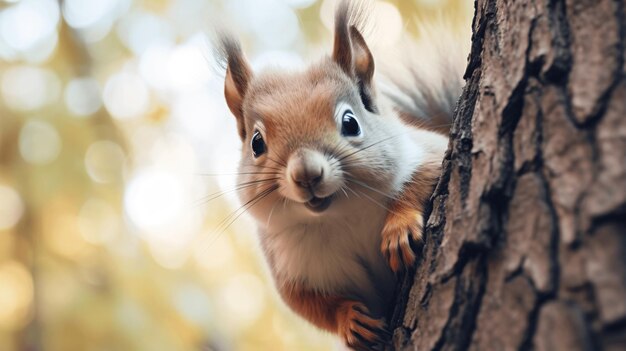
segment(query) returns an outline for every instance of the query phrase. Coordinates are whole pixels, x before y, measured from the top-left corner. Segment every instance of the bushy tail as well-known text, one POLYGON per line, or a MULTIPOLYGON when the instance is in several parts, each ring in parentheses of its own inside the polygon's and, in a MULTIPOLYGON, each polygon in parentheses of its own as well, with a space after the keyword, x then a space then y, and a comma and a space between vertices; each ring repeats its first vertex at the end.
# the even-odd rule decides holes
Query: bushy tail
POLYGON ((455 107, 464 85, 463 77, 470 45, 470 27, 467 25, 467 33, 457 33, 443 20, 428 24, 422 24, 419 29, 420 38, 405 38, 402 43, 402 49, 395 51, 394 55, 387 53, 381 61, 381 75, 379 81, 379 86, 383 95, 390 100, 393 106, 403 119, 409 123, 447 134, 451 124, 455 107))

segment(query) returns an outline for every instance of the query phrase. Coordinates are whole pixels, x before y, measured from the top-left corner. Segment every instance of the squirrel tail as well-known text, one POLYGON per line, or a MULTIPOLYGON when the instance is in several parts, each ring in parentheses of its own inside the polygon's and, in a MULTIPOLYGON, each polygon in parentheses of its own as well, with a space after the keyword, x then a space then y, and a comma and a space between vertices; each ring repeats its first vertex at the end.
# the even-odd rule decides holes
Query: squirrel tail
POLYGON ((401 118, 410 124, 447 134, 451 125, 455 108, 464 84, 463 76, 469 51, 469 33, 463 33, 459 30, 453 30, 454 26, 442 19, 432 23, 419 25, 419 38, 405 38, 401 44, 403 48, 395 53, 402 56, 390 57, 384 57, 381 69, 382 74, 379 83, 380 90, 384 97, 388 98, 394 108, 401 118))

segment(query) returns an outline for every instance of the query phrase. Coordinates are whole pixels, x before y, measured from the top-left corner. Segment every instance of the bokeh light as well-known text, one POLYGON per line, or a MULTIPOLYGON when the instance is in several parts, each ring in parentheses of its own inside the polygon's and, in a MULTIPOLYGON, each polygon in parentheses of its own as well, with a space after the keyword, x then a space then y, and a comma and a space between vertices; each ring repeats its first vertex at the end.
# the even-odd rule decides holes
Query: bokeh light
POLYGON ((175 42, 174 31, 171 27, 171 24, 163 18, 151 13, 133 13, 122 19, 118 27, 118 33, 120 38, 129 49, 136 55, 140 55, 148 49, 154 47, 162 45, 171 46, 175 42))
POLYGON ((167 68, 169 64, 168 59, 172 45, 159 43, 159 44, 153 45, 147 48, 140 57, 139 68, 139 72, 141 76, 151 88, 155 89, 160 92, 166 92, 169 88, 169 73, 167 68))
POLYGON ((282 1, 294 8, 303 9, 301 8, 306 8, 310 6, 314 3, 315 3, 315 0, 284 0, 282 1))
POLYGON ((86 41, 98 41, 105 37, 111 29, 115 21, 120 15, 126 11, 131 4, 130 0, 101 0, 93 2, 78 0, 65 0, 63 3, 63 16, 68 25, 80 31, 86 41))
POLYGON ((172 102, 172 115, 173 121, 176 125, 178 130, 199 140, 203 139, 212 134, 212 130, 217 127, 216 120, 211 116, 219 115, 224 116, 226 112, 221 104, 216 104, 212 97, 211 92, 204 90, 200 90, 192 92, 178 95, 172 102))
POLYGON ((44 165, 53 162, 57 157, 61 150, 61 139, 57 131, 52 125, 47 122, 39 120, 32 120, 23 125, 19 138, 19 147, 20 153, 24 160, 35 165, 44 165))
POLYGON ((79 230, 85 241, 94 244, 104 244, 111 243, 120 236, 122 229, 122 224, 119 218, 119 214, 113 206, 104 200, 96 198, 91 198, 85 202, 81 208, 77 218, 79 230))
POLYGON ((0 329, 17 329, 27 322, 32 304, 34 291, 32 277, 28 270, 21 263, 14 261, 5 261, 0 264, 0 329))
POLYGON ((66 22, 71 26, 75 28, 87 28, 95 25, 99 22, 113 10, 117 4, 118 0, 106 0, 94 2, 89 2, 78 0, 65 0, 63 3, 63 14, 66 22))
POLYGON ((299 37, 300 31, 298 17, 291 7, 284 2, 277 0, 270 0, 261 2, 254 0, 227 1, 227 6, 232 13, 237 13, 238 17, 238 24, 242 27, 251 32, 256 33, 259 40, 257 44, 265 49, 269 49, 284 48, 292 44, 299 37))
POLYGON ((71 80, 67 85, 64 92, 64 98, 66 106, 70 112, 79 117, 87 117, 95 113, 102 105, 99 83, 94 79, 89 77, 79 77, 71 80))
POLYGON ((209 328, 214 321, 214 311, 207 298, 204 290, 192 284, 187 284, 175 287, 172 298, 172 302, 178 311, 180 311, 183 317, 207 329, 209 328))
POLYGON ((137 74, 130 72, 120 72, 111 76, 107 81, 104 89, 103 96, 104 105, 114 118, 125 119, 141 117, 150 108, 150 100, 149 91, 144 82, 137 74))
POLYGON ((23 212, 23 202, 16 190, 8 186, 0 184, 0 230, 11 228, 18 222, 23 212))
POLYGON ((85 167, 89 175, 95 182, 102 183, 109 183, 117 180, 121 180, 125 161, 125 156, 121 147, 113 141, 105 140, 100 140, 91 144, 87 150, 85 157, 85 167))
POLYGON ((59 19, 59 9, 56 1, 52 0, 23 0, 10 7, 0 13, 0 34, 4 42, 16 51, 24 53, 33 50, 51 40, 56 34, 56 29, 59 19))
POLYGON ((174 89, 179 90, 190 90, 200 88, 208 83, 210 76, 210 68, 204 55, 208 50, 206 37, 198 33, 187 42, 182 45, 178 46, 171 51, 167 68, 169 75, 169 86, 174 89))
POLYGON ((170 226, 173 231, 175 224, 175 220, 182 212, 184 208, 183 191, 183 187, 174 175, 167 172, 155 170, 145 170, 140 172, 130 180, 125 197, 125 207, 128 214, 133 223, 143 230, 150 231, 156 231, 164 227, 170 226))
POLYGON ((60 83, 58 78, 52 71, 42 68, 31 66, 14 66, 5 71, 2 77, 2 94, 6 105, 15 110, 31 111, 57 101, 60 91, 60 83))
POLYGON ((199 245, 194 248, 194 257, 199 266, 204 269, 211 271, 212 270, 220 270, 233 258, 234 250, 232 244, 228 238, 223 238, 220 240, 216 240, 212 242, 211 248, 210 252, 206 247, 199 245))
POLYGON ((230 323, 225 324, 238 331, 247 327, 257 319, 262 312, 264 305, 264 299, 265 299, 263 286, 258 277, 250 274, 242 273, 227 280, 219 292, 220 298, 224 304, 219 307, 224 309, 223 314, 226 318, 230 319, 230 323))
POLYGON ((46 214, 42 216, 42 222, 44 226, 41 233, 41 241, 52 253, 69 260, 79 261, 92 254, 91 247, 86 241, 82 240, 80 229, 74 213, 69 213, 70 209, 75 212, 74 207, 62 200, 58 201, 46 214))

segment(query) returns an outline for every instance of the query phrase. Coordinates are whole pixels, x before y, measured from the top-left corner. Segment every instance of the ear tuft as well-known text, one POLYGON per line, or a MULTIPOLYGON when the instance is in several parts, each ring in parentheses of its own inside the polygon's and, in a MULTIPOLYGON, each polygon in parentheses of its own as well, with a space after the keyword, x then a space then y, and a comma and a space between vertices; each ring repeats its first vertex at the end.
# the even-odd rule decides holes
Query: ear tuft
POLYGON ((351 3, 345 0, 340 2, 337 8, 335 16, 335 29, 334 44, 332 58, 342 69, 358 86, 361 99, 366 109, 372 112, 377 112, 374 100, 374 92, 373 78, 375 66, 373 57, 359 29, 363 27, 366 21, 366 7, 364 1, 359 1, 351 3))
POLYGON ((223 32, 219 34, 219 38, 217 57, 223 67, 226 71, 224 87, 224 92, 227 104, 230 110, 237 120, 238 130, 240 136, 243 141, 246 137, 245 124, 243 113, 243 102, 249 83, 252 78, 252 72, 241 48, 239 41, 227 33, 223 32))

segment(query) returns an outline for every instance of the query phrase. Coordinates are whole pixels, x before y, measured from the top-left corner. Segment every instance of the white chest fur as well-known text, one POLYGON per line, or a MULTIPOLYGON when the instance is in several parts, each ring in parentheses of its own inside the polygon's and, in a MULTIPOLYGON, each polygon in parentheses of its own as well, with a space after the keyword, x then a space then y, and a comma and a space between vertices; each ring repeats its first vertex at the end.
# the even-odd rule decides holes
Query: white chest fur
POLYGON ((351 205, 355 205, 355 211, 350 211, 351 215, 326 218, 322 221, 312 221, 305 224, 298 224, 278 233, 261 233, 264 247, 274 266, 274 273, 279 277, 278 281, 297 281, 312 289, 329 293, 357 294, 366 299, 375 299, 381 288, 378 284, 393 284, 393 277, 380 252, 380 233, 386 214, 386 210, 367 199, 353 199, 351 205))

